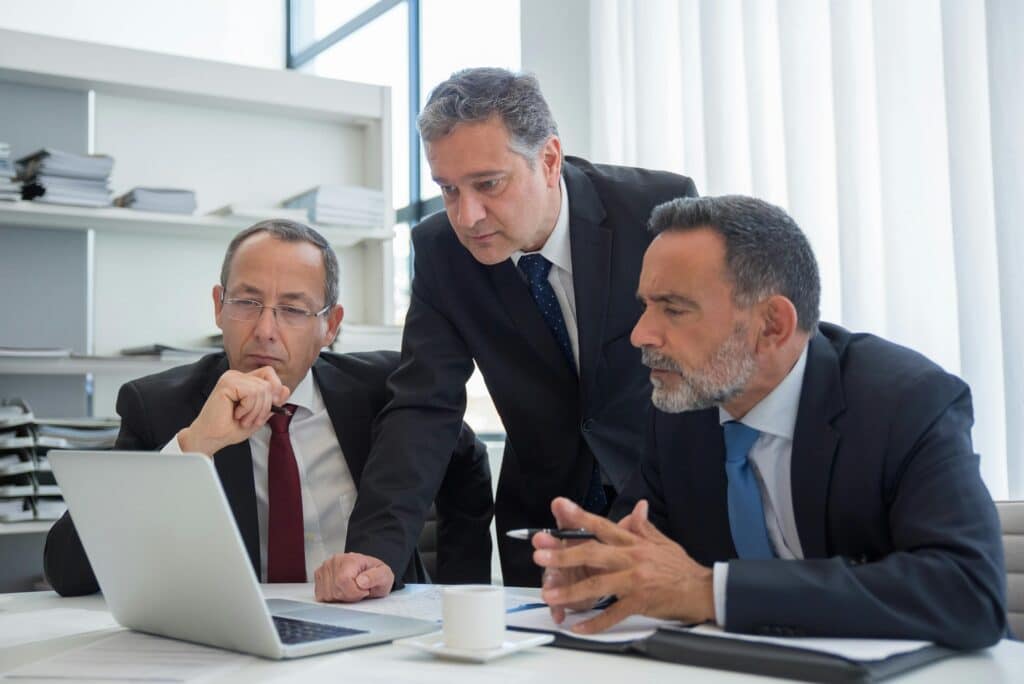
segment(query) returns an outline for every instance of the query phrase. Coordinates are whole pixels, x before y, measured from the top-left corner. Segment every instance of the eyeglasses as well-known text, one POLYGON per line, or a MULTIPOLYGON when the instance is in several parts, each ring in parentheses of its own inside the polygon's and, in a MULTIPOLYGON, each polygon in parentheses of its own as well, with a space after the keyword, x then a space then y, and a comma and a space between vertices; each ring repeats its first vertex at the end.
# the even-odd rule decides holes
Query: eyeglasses
POLYGON ((328 306, 317 312, 311 312, 301 308, 287 305, 269 306, 255 300, 239 299, 222 299, 224 313, 232 320, 250 322, 258 320, 262 315, 264 308, 273 311, 277 321, 286 326, 296 328, 305 327, 312 320, 325 314, 332 307, 328 306))

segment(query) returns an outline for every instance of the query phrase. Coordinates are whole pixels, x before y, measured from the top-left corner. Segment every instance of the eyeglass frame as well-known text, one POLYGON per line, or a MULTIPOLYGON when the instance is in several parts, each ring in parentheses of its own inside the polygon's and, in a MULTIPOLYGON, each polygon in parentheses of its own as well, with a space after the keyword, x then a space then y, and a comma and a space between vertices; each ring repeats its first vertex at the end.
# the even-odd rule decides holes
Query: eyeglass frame
MULTIPOLYGON (((288 305, 275 305, 271 306, 253 299, 239 298, 226 298, 226 291, 222 291, 220 300, 222 307, 226 304, 230 304, 242 302, 248 302, 259 306, 259 311, 255 317, 251 320, 235 318, 228 315, 228 318, 240 322, 252 322, 259 321, 265 309, 270 309, 273 313, 275 322, 282 322, 277 316, 279 308, 286 307, 292 310, 291 313, 302 313, 306 318, 306 323, 311 319, 318 318, 326 314, 333 306, 327 305, 318 312, 313 312, 288 305)), ((289 326, 292 327, 301 327, 299 326, 289 326)))

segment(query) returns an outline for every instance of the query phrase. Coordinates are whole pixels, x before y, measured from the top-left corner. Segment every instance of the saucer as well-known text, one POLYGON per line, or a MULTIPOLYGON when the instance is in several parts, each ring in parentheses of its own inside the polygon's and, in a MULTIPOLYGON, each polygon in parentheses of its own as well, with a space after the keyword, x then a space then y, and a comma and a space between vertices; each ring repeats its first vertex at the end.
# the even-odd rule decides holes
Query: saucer
POLYGON ((464 649, 452 648, 445 645, 442 631, 393 641, 397 645, 411 647, 443 658, 462 661, 484 663, 510 654, 515 652, 550 643, 554 640, 554 635, 514 631, 505 632, 505 638, 501 647, 490 649, 464 649))

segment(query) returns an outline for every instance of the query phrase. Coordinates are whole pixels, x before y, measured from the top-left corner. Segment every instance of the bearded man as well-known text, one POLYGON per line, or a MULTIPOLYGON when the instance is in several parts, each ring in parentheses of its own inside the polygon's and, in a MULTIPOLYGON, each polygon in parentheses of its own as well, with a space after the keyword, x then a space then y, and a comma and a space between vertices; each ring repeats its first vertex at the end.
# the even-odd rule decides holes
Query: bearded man
POLYGON ((921 639, 965 650, 993 645, 1006 632, 1005 577, 999 523, 971 444, 972 407, 969 386, 916 352, 868 334, 856 334, 819 320, 819 278, 815 257, 803 233, 783 210, 753 198, 729 197, 672 200, 655 208, 649 226, 656 236, 645 254, 637 295, 645 309, 631 335, 651 370, 653 413, 645 459, 617 502, 618 524, 586 512, 565 498, 551 504, 560 528, 591 528, 600 540, 565 546, 544 532, 534 536, 534 561, 545 569, 543 597, 560 623, 567 608, 586 608, 609 594, 619 599, 599 615, 574 627, 580 633, 598 632, 632 614, 717 624, 729 631, 772 635, 921 639))

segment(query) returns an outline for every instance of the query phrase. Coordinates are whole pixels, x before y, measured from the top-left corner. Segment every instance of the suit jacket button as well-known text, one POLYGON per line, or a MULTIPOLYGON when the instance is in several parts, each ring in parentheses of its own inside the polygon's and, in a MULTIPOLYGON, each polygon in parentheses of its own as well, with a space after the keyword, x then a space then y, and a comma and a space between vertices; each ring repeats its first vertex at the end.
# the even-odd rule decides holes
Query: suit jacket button
POLYGON ((584 420, 581 427, 583 432, 589 433, 592 429, 594 425, 594 420, 591 418, 587 418, 589 419, 584 420))

